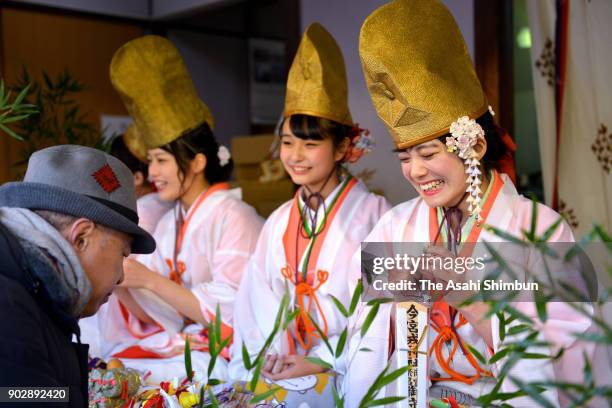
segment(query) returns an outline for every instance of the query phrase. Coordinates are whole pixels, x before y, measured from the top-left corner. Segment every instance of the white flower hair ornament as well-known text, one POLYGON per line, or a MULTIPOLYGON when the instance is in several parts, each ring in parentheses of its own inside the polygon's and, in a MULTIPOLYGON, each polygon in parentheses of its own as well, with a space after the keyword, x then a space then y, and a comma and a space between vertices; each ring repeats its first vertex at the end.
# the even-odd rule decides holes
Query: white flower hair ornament
POLYGON ((217 154, 221 166, 223 167, 227 165, 228 164, 231 157, 231 154, 228 148, 220 144, 217 154))
POLYGON ((471 216, 475 216, 478 223, 483 220, 481 214, 482 209, 481 204, 481 179, 480 162, 474 149, 479 138, 484 138, 485 133, 481 126, 473 119, 469 119, 469 116, 464 116, 451 124, 450 129, 451 136, 446 138, 446 144, 448 152, 457 152, 458 157, 463 159, 466 169, 467 178, 466 182, 468 185, 466 191, 469 195, 467 201, 469 205, 468 210, 471 216))

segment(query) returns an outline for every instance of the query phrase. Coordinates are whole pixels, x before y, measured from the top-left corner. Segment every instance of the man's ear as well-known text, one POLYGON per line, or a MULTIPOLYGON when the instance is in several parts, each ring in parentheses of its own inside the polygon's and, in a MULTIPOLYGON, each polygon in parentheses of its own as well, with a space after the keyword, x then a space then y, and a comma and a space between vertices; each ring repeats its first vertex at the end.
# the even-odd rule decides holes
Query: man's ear
POLYGON ((192 160, 190 165, 192 173, 195 174, 203 173, 205 169, 207 164, 207 160, 206 156, 202 153, 198 153, 192 160))
POLYGON ((475 153, 476 151, 478 161, 479 160, 483 160, 482 159, 486 153, 487 149, 487 143, 485 138, 483 137, 479 137, 478 136, 476 145, 473 146, 475 153))
POLYGON ((96 226, 94 222, 88 219, 83 218, 79 218, 70 226, 66 227, 64 234, 68 241, 77 252, 83 251, 91 244, 96 226))

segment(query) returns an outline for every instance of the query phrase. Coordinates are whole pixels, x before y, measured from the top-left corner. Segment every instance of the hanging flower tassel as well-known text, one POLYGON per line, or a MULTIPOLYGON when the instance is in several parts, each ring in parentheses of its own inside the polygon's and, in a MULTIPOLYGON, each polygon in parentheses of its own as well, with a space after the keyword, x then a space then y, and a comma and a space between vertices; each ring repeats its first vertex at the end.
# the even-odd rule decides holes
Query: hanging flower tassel
POLYGON ((465 171, 467 175, 466 182, 468 186, 465 191, 468 193, 468 211, 470 215, 476 217, 478 223, 482 222, 482 217, 480 214, 482 210, 481 205, 481 179, 480 162, 473 147, 477 144, 478 138, 484 138, 484 130, 474 119, 464 116, 451 124, 450 129, 451 136, 446 138, 447 151, 452 153, 456 152, 459 158, 464 159, 465 171))

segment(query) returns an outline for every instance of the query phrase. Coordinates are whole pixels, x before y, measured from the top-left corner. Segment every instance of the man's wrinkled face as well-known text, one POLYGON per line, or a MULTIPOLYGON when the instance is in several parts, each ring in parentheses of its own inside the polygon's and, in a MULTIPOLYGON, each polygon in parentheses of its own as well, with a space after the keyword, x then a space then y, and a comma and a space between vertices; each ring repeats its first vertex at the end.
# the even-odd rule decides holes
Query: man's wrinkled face
POLYGON ((100 306, 108 300, 116 285, 123 280, 123 260, 130 255, 132 238, 128 234, 98 225, 89 220, 79 219, 70 227, 65 232, 78 257, 82 267, 90 281, 92 289, 91 297, 82 313, 82 317, 90 316, 96 313, 100 306))

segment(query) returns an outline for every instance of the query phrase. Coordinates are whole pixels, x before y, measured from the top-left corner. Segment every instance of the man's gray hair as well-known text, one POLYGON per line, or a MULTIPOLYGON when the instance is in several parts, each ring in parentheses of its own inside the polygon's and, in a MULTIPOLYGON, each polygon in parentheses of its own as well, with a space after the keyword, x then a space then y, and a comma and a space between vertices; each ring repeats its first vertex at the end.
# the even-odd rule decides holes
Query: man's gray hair
POLYGON ((72 225, 78 218, 73 216, 59 213, 53 211, 41 210, 34 210, 39 216, 47 221, 51 225, 60 232, 65 231, 63 230, 72 225))

